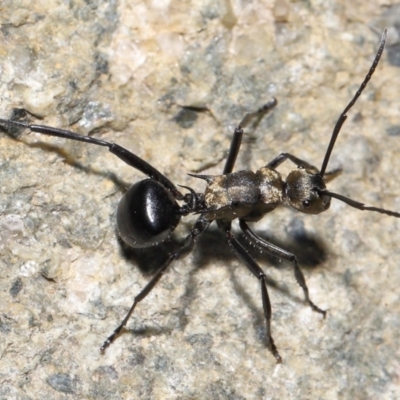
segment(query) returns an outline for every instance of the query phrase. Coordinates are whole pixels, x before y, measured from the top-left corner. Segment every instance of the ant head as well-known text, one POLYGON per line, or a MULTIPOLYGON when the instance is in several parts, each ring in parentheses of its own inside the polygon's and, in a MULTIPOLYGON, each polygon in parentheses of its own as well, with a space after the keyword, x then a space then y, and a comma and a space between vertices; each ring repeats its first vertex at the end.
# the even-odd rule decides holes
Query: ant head
POLYGON ((286 187, 285 192, 290 206, 299 211, 309 214, 318 214, 328 209, 330 206, 331 197, 321 194, 326 188, 324 180, 320 174, 313 173, 303 167, 299 167, 298 169, 290 172, 286 180, 286 187))

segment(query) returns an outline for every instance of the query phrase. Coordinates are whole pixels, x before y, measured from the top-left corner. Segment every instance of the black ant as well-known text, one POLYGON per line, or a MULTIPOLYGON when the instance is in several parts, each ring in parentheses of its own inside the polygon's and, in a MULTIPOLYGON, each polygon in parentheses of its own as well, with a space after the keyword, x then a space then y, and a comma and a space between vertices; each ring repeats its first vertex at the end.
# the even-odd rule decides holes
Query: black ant
POLYGON ((174 260, 185 256, 191 252, 198 237, 215 221, 219 229, 223 232, 230 247, 236 255, 259 280, 269 348, 279 364, 282 360, 271 334, 271 306, 266 283, 266 276, 258 264, 238 241, 231 230, 232 220, 239 219, 240 228, 248 239, 271 255, 292 262, 296 280, 304 292, 305 299, 312 309, 325 317, 326 313, 311 301, 305 279, 299 266, 295 255, 262 239, 249 228, 248 223, 257 221, 280 205, 286 203, 296 210, 310 214, 318 214, 328 209, 332 198, 338 199, 357 209, 374 211, 399 218, 400 213, 374 207, 370 207, 346 197, 326 190, 326 183, 337 175, 341 170, 325 172, 340 129, 347 118, 347 113, 355 103, 368 83, 381 57, 387 39, 387 31, 384 30, 377 53, 367 75, 355 95, 341 114, 335 126, 320 170, 306 162, 288 153, 283 153, 255 172, 247 170, 232 172, 240 148, 244 129, 254 117, 261 116, 277 105, 277 100, 273 99, 255 112, 247 114, 235 130, 228 155, 222 175, 215 176, 188 174, 194 177, 205 180, 207 184, 204 193, 197 193, 189 187, 181 186, 188 191, 184 195, 167 177, 145 161, 121 146, 98 139, 47 126, 37 125, 12 120, 0 119, 1 124, 11 127, 28 129, 33 132, 84 142, 106 147, 115 155, 134 168, 144 173, 148 178, 132 185, 120 201, 117 212, 117 224, 120 237, 129 246, 136 248, 155 246, 167 239, 183 217, 189 214, 198 214, 199 216, 181 247, 169 254, 168 258, 138 295, 134 299, 132 306, 120 324, 100 347, 102 353, 116 338, 129 319, 137 304, 149 294, 174 260), (292 171, 284 181, 276 168, 286 160, 292 161, 298 168, 292 171))

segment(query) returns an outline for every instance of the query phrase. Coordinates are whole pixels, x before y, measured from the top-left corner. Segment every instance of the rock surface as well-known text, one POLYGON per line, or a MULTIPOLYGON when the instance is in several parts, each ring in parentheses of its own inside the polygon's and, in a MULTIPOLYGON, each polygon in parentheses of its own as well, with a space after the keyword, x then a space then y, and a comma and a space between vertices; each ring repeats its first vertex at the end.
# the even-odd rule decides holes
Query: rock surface
MULTIPOLYGON (((230 251, 216 228, 204 234, 192 255, 175 263, 153 292, 137 307, 124 334, 101 356, 97 349, 125 315, 135 295, 149 281, 149 270, 158 266, 168 249, 124 253, 115 234, 115 209, 125 188, 144 177, 100 147, 35 134, 0 131, 0 399, 68 398, 123 399, 392 399, 400 397, 400 289, 400 220, 376 213, 361 212, 333 199, 330 211, 318 216, 303 215, 282 207, 253 226, 257 233, 298 255, 314 302, 328 311, 326 321, 304 304, 290 265, 251 250, 271 279, 270 294, 273 310, 272 331, 284 363, 278 366, 265 345, 265 330, 258 282, 230 251)), ((400 211, 400 97, 398 87, 400 72, 400 12, 394 1, 382 0, 374 4, 362 1, 204 1, 44 1, 30 2, 3 0, 0 5, 0 116, 6 118, 27 112, 30 121, 71 130, 121 144, 145 159, 177 183, 201 191, 205 183, 188 176, 187 172, 221 173, 233 130, 245 113, 276 97, 279 103, 275 110, 248 129, 236 167, 256 170, 284 150, 320 167, 335 121, 361 83, 373 59, 383 27, 388 27, 388 44, 377 71, 346 121, 331 157, 330 168, 343 167, 343 174, 330 183, 329 189, 370 205, 400 211), (198 112, 181 106, 207 107, 211 112, 198 112)), ((176 231, 178 241, 186 235, 195 217, 187 217, 176 231)), ((292 168, 288 161, 280 168, 284 174, 292 168)))

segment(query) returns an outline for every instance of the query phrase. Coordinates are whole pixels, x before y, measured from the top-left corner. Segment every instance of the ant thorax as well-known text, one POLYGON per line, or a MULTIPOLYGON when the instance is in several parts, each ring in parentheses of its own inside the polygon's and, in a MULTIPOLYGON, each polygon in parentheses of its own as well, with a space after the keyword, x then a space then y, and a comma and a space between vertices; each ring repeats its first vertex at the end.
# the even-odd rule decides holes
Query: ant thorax
POLYGON ((280 174, 275 170, 267 167, 263 167, 255 172, 244 170, 223 175, 212 176, 208 175, 194 175, 197 177, 206 180, 208 184, 205 190, 204 199, 204 209, 201 213, 206 216, 208 220, 218 220, 231 221, 237 218, 241 218, 247 221, 258 221, 265 214, 273 210, 285 201, 285 185, 280 174))

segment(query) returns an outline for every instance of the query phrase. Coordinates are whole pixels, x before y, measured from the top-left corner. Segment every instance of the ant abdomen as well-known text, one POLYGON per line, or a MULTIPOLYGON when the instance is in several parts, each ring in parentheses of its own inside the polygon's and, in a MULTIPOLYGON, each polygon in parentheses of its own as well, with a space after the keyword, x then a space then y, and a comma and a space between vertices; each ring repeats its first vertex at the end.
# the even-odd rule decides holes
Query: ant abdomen
POLYGON ((117 212, 117 224, 120 237, 126 244, 134 248, 144 248, 156 245, 168 238, 171 232, 175 229, 179 222, 181 217, 180 208, 170 191, 161 184, 152 179, 145 179, 131 186, 122 198, 119 204, 117 212))

